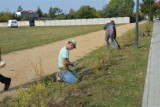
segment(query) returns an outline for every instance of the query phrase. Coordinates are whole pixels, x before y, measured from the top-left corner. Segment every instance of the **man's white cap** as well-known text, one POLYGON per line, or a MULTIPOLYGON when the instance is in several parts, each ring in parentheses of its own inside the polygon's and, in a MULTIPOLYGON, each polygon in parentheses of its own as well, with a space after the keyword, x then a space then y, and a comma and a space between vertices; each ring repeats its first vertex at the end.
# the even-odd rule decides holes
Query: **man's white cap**
POLYGON ((72 43, 74 46, 75 49, 76 47, 76 41, 72 39, 73 40, 68 41, 68 43, 72 43))

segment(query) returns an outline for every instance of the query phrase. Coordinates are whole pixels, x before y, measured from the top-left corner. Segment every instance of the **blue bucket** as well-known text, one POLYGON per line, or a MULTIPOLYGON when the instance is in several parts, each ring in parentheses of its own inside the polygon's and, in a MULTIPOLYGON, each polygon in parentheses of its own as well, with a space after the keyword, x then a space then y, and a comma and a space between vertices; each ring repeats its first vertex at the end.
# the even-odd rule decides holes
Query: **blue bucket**
POLYGON ((58 74, 62 81, 63 80, 65 82, 70 83, 74 83, 78 81, 76 73, 72 71, 68 70, 64 71, 66 72, 60 71, 59 70, 58 74))

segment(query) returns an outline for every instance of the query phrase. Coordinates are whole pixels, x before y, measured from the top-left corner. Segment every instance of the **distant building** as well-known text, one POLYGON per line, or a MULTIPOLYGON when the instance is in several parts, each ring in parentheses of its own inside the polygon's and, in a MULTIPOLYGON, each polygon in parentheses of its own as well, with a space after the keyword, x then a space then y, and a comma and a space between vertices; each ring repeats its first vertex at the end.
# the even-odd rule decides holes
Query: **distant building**
POLYGON ((17 12, 16 13, 17 17, 24 17, 29 20, 30 26, 34 26, 34 21, 39 19, 39 15, 36 11, 28 10, 23 10, 25 11, 17 12))
POLYGON ((27 17, 29 19, 38 19, 39 18, 39 14, 35 11, 29 10, 25 10, 21 12, 16 12, 17 17, 27 17))

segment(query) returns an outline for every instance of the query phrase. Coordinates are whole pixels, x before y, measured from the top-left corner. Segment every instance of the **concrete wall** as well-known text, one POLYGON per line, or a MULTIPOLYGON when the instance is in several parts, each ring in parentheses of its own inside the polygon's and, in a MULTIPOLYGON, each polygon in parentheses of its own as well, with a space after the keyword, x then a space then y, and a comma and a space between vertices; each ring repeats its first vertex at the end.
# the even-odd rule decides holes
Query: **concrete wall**
POLYGON ((102 18, 86 19, 79 19, 63 20, 36 20, 35 22, 35 26, 64 26, 79 25, 91 25, 104 24, 112 20, 114 20, 116 24, 129 23, 130 23, 130 18, 128 17, 118 17, 116 18, 102 18))
POLYGON ((7 27, 7 23, 5 22, 1 23, 0 22, 0 27, 7 27))
MULTIPOLYGON (((18 21, 18 27, 24 27, 29 26, 29 21, 18 21)), ((7 24, 7 22, 2 22, 4 23, 0 23, 0 27, 8 27, 7 24)))
MULTIPOLYGON (((114 20, 116 24, 129 23, 130 23, 130 18, 128 17, 118 17, 116 18, 102 18, 86 19, 79 19, 63 20, 36 20, 35 22, 35 26, 64 26, 79 25, 91 25, 104 24, 112 20, 114 20)), ((18 21, 18 25, 19 27, 30 26, 29 23, 29 21, 18 21)), ((3 22, 5 23, 0 23, 0 27, 7 27, 7 22, 3 22)))
POLYGON ((29 21, 18 21, 18 25, 19 27, 23 27, 30 26, 29 23, 29 21))

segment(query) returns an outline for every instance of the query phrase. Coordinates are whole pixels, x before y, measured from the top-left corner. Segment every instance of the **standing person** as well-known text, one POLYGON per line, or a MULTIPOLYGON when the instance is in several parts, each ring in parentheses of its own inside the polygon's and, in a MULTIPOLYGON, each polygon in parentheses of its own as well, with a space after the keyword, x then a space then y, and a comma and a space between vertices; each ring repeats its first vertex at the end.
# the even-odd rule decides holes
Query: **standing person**
POLYGON ((75 48, 76 48, 76 41, 72 40, 68 41, 67 45, 61 49, 59 54, 58 61, 58 67, 57 80, 63 79, 61 78, 65 75, 63 75, 66 70, 68 70, 72 72, 73 71, 69 70, 69 66, 74 66, 72 67, 76 66, 76 62, 74 61, 75 62, 71 62, 69 59, 69 51, 75 48))
POLYGON ((114 34, 113 38, 118 47, 119 50, 120 48, 120 46, 116 39, 117 35, 115 24, 115 23, 112 19, 111 24, 115 25, 114 26, 114 34))
MULTIPOLYGON (((9 89, 11 81, 11 78, 6 77, 0 74, 0 82, 4 84, 4 91, 7 91, 9 89)), ((2 60, 1 55, 1 48, 0 50, 0 69, 4 67, 5 66, 5 62, 2 60)))
POLYGON ((120 46, 116 40, 116 35, 117 37, 116 32, 115 22, 113 20, 109 23, 107 23, 104 27, 104 28, 106 31, 105 37, 106 43, 106 48, 109 48, 109 39, 111 39, 112 47, 112 48, 119 49, 120 49, 120 46))

